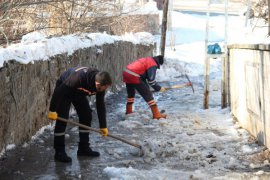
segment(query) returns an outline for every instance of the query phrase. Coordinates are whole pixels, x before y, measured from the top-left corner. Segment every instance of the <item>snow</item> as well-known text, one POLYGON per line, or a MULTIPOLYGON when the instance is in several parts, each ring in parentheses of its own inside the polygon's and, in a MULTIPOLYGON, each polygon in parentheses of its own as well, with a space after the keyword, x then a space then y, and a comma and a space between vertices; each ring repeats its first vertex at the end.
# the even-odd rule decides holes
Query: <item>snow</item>
POLYGON ((145 4, 138 7, 138 1, 130 0, 125 0, 125 3, 123 7, 123 13, 133 14, 137 15, 135 14, 157 14, 158 12, 156 5, 157 4, 153 1, 150 1, 146 3, 145 4))
MULTIPOLYGON (((53 131, 54 127, 54 126, 52 123, 46 126, 41 127, 36 133, 33 137, 32 135, 30 142, 26 142, 21 146, 24 148, 28 147, 30 143, 37 141, 40 141, 38 142, 42 143, 45 141, 40 137, 43 135, 44 131, 48 131, 47 130, 53 131)), ((16 145, 14 144, 8 144, 0 153, 0 157, 1 157, 7 152, 5 151, 9 151, 16 148, 16 145)))
MULTIPOLYGON (((128 129, 131 139, 141 139, 144 153, 138 164, 131 159, 129 167, 109 166, 102 171, 111 179, 245 179, 252 178, 256 179, 263 175, 270 175, 262 170, 255 169, 269 165, 268 160, 261 164, 252 163, 245 158, 249 156, 262 151, 264 147, 250 141, 250 136, 247 131, 241 129, 240 125, 233 120, 229 108, 220 109, 220 94, 221 66, 220 59, 211 60, 210 75, 210 109, 202 110, 203 88, 204 56, 205 49, 204 45, 205 27, 206 20, 204 15, 183 13, 173 11, 172 16, 172 30, 168 32, 165 63, 157 73, 157 80, 162 84, 171 84, 185 82, 184 73, 189 75, 195 87, 194 95, 188 87, 154 95, 160 109, 165 109, 168 115, 167 119, 153 120, 152 115, 143 99, 136 96, 134 113, 124 116, 124 120, 116 123, 116 130, 128 129)), ((129 41, 135 43, 153 44, 155 38, 158 45, 160 36, 153 37, 148 33, 127 34, 121 37, 111 36, 105 33, 83 34, 76 34, 59 37, 47 38, 41 33, 34 32, 33 34, 27 35, 23 38, 21 43, 12 45, 4 49, 0 49, 0 67, 6 61, 14 59, 22 63, 27 63, 39 60, 45 60, 52 56, 65 52, 71 54, 77 49, 107 43, 112 43, 117 40, 129 41)), ((269 43, 269 38, 266 37, 267 28, 255 28, 251 21, 248 27, 245 27, 244 18, 239 16, 228 16, 228 44, 235 43, 269 43)), ((211 18, 210 42, 219 42, 222 46, 224 38, 224 16, 220 15, 211 18)), ((106 150, 109 154, 119 160, 124 153, 136 154, 134 149, 123 146, 116 148, 106 150)), ((124 103, 120 109, 116 109, 114 113, 124 114, 124 103)))
MULTIPOLYGON (((146 170, 142 170, 140 171, 131 167, 127 168, 122 168, 108 167, 104 169, 105 173, 106 173, 113 179, 127 179, 131 180, 142 179, 149 179, 147 178, 161 180, 165 178, 166 179, 179 179, 181 176, 181 179, 187 179, 191 176, 185 172, 177 170, 173 170, 165 168, 165 167, 161 169, 146 170), (166 175, 166 176, 163 175, 167 174, 166 175)), ((202 172, 198 171, 195 172, 196 176, 197 177, 201 177, 202 172)))
POLYGON ((66 53, 70 55, 75 51, 79 49, 84 48, 95 46, 100 46, 104 44, 111 44, 117 41, 126 41, 131 42, 135 44, 139 44, 139 43, 147 45, 154 43, 154 37, 149 33, 145 32, 141 32, 133 34, 128 33, 122 36, 112 36, 105 33, 90 33, 74 34, 58 37, 46 38, 43 32, 34 32, 26 35, 22 37, 21 43, 13 44, 5 48, 0 48, 0 68, 3 67, 4 62, 11 60, 15 60, 23 64, 34 63, 34 61, 45 60, 49 60, 49 58, 58 54, 66 53))
POLYGON ((16 146, 15 144, 9 144, 5 146, 7 147, 0 152, 0 157, 2 157, 5 153, 5 152, 13 149, 17 147, 16 146))

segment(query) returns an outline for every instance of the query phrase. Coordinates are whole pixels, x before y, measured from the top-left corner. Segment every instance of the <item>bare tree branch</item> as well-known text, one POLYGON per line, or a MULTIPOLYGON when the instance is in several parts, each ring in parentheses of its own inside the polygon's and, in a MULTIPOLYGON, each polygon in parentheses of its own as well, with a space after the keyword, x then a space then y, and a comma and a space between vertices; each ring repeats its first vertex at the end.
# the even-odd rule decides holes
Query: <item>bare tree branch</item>
MULTIPOLYGON (((60 35, 81 32, 87 32, 108 31, 113 34, 120 34, 129 29, 129 31, 135 31, 140 29, 140 26, 135 26, 132 22, 137 22, 140 24, 140 16, 129 16, 131 17, 124 16, 129 13, 123 13, 121 1, 115 0, 71 0, 0 0, 0 44, 9 42, 9 39, 13 40, 19 39, 24 35, 30 32, 42 30, 48 35, 60 35)), ((141 24, 145 24, 148 22, 141 22, 141 24)), ((135 7, 132 11, 136 11, 135 7)))

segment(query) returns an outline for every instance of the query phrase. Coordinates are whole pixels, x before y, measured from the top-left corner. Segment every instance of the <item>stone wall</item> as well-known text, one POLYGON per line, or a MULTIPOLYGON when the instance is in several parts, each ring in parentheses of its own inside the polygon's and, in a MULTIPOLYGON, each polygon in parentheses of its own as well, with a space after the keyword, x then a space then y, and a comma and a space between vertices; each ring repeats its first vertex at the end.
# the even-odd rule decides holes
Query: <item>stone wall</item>
POLYGON ((246 44, 244 45, 233 45, 229 46, 229 73, 230 99, 231 109, 232 113, 236 119, 240 122, 241 126, 249 131, 253 136, 257 138, 258 142, 265 145, 269 148, 270 146, 270 80, 269 71, 270 73, 270 46, 268 45, 259 44, 251 45, 246 44))
POLYGON ((116 86, 122 83, 122 79, 121 74, 124 67, 130 62, 140 57, 147 56, 151 56, 153 52, 154 46, 138 45, 133 44, 130 42, 118 41, 113 44, 105 44, 101 46, 92 47, 78 50, 70 56, 63 54, 52 57, 48 60, 44 61, 37 61, 33 64, 20 64, 15 61, 10 61, 3 66, 0 70, 0 125, 0 150, 4 148, 9 144, 19 145, 28 140, 43 126, 49 124, 50 122, 47 118, 48 107, 54 86, 56 80, 63 71, 70 67, 81 65, 84 66, 95 67, 100 70, 108 71, 111 75, 113 80, 113 85, 112 90, 116 91, 116 86))

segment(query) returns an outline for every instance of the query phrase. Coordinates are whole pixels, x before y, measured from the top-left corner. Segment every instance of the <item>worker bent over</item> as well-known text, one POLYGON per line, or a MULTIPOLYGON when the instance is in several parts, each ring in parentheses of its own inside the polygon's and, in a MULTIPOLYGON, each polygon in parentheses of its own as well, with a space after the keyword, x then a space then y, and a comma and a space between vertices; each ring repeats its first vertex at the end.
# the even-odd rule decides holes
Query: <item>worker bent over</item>
POLYGON ((167 90, 165 88, 160 86, 155 80, 156 72, 160 67, 163 63, 164 59, 164 57, 160 55, 159 56, 149 57, 145 57, 137 60, 126 66, 126 68, 123 72, 123 80, 126 84, 127 94, 126 114, 128 114, 132 113, 132 108, 134 101, 135 95, 135 91, 136 89, 139 93, 144 99, 147 102, 151 109, 153 114, 153 119, 155 119, 166 118, 166 114, 163 114, 159 112, 157 105, 153 97, 153 95, 149 87, 149 84, 155 91, 159 91, 164 92, 167 90))
MULTIPOLYGON (((100 128, 100 132, 103 136, 107 136, 108 132, 106 118, 106 113, 105 102, 104 98, 106 89, 112 84, 111 76, 106 72, 100 72, 96 69, 89 68, 85 67, 74 67, 76 68, 71 68, 64 72, 57 81, 55 89, 51 99, 49 110, 48 118, 52 120, 57 120, 58 116, 64 118, 68 119, 71 103, 72 103, 79 117, 79 122, 84 125, 91 126, 92 115, 92 111, 88 101, 87 96, 96 95, 96 105, 100 128)), ((60 121, 56 121, 54 133, 54 138, 55 160, 62 162, 70 162, 73 160, 66 154, 65 147, 65 135, 66 123, 60 121)), ((99 152, 93 151, 92 150, 89 145, 89 130, 79 127, 79 141, 77 155, 80 156, 89 156, 96 157, 100 155, 99 152)))

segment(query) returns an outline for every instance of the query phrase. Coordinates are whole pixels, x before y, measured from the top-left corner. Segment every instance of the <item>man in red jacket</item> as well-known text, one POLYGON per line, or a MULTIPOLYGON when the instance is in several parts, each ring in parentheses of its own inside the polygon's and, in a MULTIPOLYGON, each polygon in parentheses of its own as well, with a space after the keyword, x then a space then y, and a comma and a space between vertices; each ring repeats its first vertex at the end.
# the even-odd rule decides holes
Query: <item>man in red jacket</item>
MULTIPOLYGON (((92 111, 86 96, 96 95, 96 105, 99 122, 100 130, 101 135, 106 136, 108 135, 107 122, 106 122, 105 93, 106 89, 113 83, 110 76, 106 71, 101 72, 96 69, 85 67, 75 67, 69 69, 63 73, 57 81, 55 89, 51 100, 49 109, 48 118, 52 120, 57 120, 58 116, 67 119, 69 116, 69 112, 71 104, 73 104, 79 117, 79 122, 84 125, 91 126, 92 115, 92 111)), ((65 135, 66 123, 60 121, 56 121, 54 133, 54 138, 55 160, 62 162, 70 162, 73 160, 66 154, 65 147, 65 135)), ((80 156, 85 156, 96 157, 100 155, 99 152, 94 151, 90 148, 89 139, 89 130, 79 127, 79 141, 77 155, 80 156)))
POLYGON ((137 60, 126 66, 126 68, 123 72, 123 80, 126 84, 127 93, 128 95, 126 107, 126 114, 128 114, 132 113, 132 106, 134 102, 135 95, 135 91, 136 89, 139 93, 149 105, 153 114, 153 119, 155 119, 166 118, 166 114, 163 114, 159 112, 157 105, 153 97, 153 95, 148 86, 149 85, 156 91, 165 92, 166 90, 165 88, 160 86, 155 80, 157 68, 158 70, 163 63, 164 59, 165 58, 161 55, 158 56, 141 58, 137 60))

